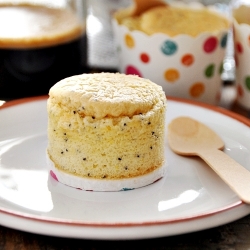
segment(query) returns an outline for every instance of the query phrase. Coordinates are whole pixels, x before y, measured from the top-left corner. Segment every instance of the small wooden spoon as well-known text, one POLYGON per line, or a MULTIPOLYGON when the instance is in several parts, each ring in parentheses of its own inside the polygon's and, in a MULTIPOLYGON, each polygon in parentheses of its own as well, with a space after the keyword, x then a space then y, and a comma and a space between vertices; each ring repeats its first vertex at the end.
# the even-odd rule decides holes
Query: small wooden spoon
POLYGON ((194 155, 198 156, 204 160, 221 178, 224 182, 228 184, 231 189, 246 203, 250 204, 250 172, 219 149, 224 149, 224 143, 216 133, 209 128, 203 124, 195 120, 188 117, 178 117, 172 121, 169 125, 168 130, 168 142, 171 149, 176 153, 182 155, 190 156, 194 155))
POLYGON ((154 8, 152 7, 162 6, 166 6, 168 5, 164 2, 160 0, 134 0, 134 5, 135 5, 133 10, 131 16, 138 16, 149 9, 154 8))

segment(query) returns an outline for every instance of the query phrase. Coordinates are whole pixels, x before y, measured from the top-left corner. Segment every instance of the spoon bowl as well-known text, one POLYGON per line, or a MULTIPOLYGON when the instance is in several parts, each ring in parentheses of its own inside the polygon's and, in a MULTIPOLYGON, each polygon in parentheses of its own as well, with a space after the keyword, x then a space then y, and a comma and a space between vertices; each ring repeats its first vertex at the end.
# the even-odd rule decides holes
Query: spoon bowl
POLYGON ((218 135, 212 130, 203 124, 195 120, 188 117, 178 117, 172 121, 169 125, 168 129, 169 131, 168 136, 168 140, 172 150, 176 153, 184 155, 197 155, 198 151, 202 149, 210 148, 219 149, 224 149, 224 143, 218 135))
POLYGON ((201 123, 189 117, 178 117, 171 122, 168 127, 168 142, 170 147, 175 153, 186 156, 190 156, 194 155, 198 156, 205 161, 238 196, 246 203, 250 204, 250 172, 222 151, 220 150, 224 148, 224 143, 218 135, 212 130, 208 127, 201 123))

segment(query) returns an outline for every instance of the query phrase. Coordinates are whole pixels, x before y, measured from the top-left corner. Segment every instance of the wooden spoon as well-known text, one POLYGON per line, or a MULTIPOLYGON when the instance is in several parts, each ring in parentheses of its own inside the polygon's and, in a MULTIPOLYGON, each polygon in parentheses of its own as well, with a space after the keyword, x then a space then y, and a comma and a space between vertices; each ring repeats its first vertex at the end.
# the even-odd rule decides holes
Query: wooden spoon
POLYGON ((203 159, 221 178, 224 182, 228 184, 231 189, 246 203, 250 204, 250 172, 219 149, 224 149, 224 143, 216 133, 209 128, 203 124, 195 120, 188 117, 178 117, 172 121, 169 125, 168 130, 168 142, 171 149, 176 153, 182 155, 191 156, 196 155, 203 159))
POLYGON ((144 12, 154 7, 161 6, 166 6, 168 5, 164 2, 160 0, 134 0, 134 10, 133 8, 131 16, 138 16, 144 12))

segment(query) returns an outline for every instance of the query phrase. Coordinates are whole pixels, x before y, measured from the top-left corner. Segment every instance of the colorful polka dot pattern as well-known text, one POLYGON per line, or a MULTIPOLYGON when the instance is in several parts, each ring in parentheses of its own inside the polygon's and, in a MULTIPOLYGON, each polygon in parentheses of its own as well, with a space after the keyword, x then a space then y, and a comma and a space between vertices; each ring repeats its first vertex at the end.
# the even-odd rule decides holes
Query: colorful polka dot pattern
POLYGON ((164 76, 165 76, 166 81, 170 82, 174 82, 178 80, 180 76, 179 73, 180 72, 176 69, 167 69, 165 72, 164 76))
POLYGON ((241 54, 242 52, 243 54, 243 47, 241 43, 239 42, 238 41, 235 45, 236 47, 236 51, 241 54))
POLYGON ((58 181, 58 179, 55 173, 51 170, 50 169, 50 173, 51 177, 57 181, 58 181))
POLYGON ((125 42, 128 48, 133 48, 135 46, 135 42, 132 36, 128 34, 125 36, 125 42))
POLYGON ((221 75, 223 71, 223 61, 222 61, 219 68, 219 72, 217 72, 221 75))
POLYGON ((141 53, 140 58, 143 63, 148 63, 150 60, 150 56, 146 53, 141 53))
POLYGON ((245 79, 245 84, 248 91, 250 91, 250 76, 247 76, 245 79))
POLYGON ((250 75, 248 76, 246 76, 244 80, 243 78, 243 84, 239 84, 238 88, 238 92, 239 96, 243 97, 242 96, 244 95, 244 91, 246 91, 250 93, 250 75), (241 85, 243 85, 244 89, 243 89, 241 85))
POLYGON ((243 106, 247 108, 250 108, 250 71, 249 67, 250 47, 250 25, 248 29, 249 30, 247 30, 240 25, 239 25, 237 29, 234 33, 235 37, 234 36, 235 43, 234 41, 235 47, 235 56, 236 72, 237 96, 239 103, 243 106))
POLYGON ((213 76, 215 69, 215 64, 210 64, 210 66, 209 64, 205 70, 205 73, 206 77, 210 78, 211 77, 213 76))
POLYGON ((209 38, 205 41, 205 42, 203 46, 204 52, 208 53, 212 53, 216 48, 218 43, 218 41, 216 37, 211 37, 209 38))
POLYGON ((195 83, 191 86, 189 92, 190 90, 190 96, 194 97, 198 97, 204 93, 205 89, 205 85, 201 82, 196 82, 198 83, 195 83))
MULTIPOLYGON (((199 100, 207 91, 211 92, 207 84, 215 79, 219 79, 223 69, 223 62, 227 40, 227 34, 225 31, 218 36, 210 35, 204 35, 199 41, 198 46, 195 47, 190 41, 187 47, 183 49, 183 44, 185 44, 184 40, 168 37, 161 37, 161 41, 157 43, 152 43, 146 47, 147 41, 143 44, 136 34, 132 32, 123 32, 122 50, 117 52, 121 54, 123 53, 126 58, 123 63, 122 70, 125 74, 134 74, 151 80, 157 83, 161 81, 160 85, 163 85, 163 89, 174 88, 184 88, 188 96, 191 98, 199 100), (192 80, 188 79, 188 88, 186 91, 186 75, 188 74, 192 76, 192 80), (154 74, 156 79, 150 76, 154 74), (195 69, 199 67, 199 72, 195 69), (174 62, 171 64, 171 59, 174 62), (158 58, 160 59, 158 63, 158 58)), ((219 96, 219 91, 214 95, 219 96)))
POLYGON ((161 47, 161 51, 166 55, 168 55, 166 56, 172 55, 177 52, 178 48, 178 45, 174 42, 170 40, 167 40, 163 42, 161 47))
POLYGON ((222 37, 221 42, 221 44, 220 44, 222 48, 226 48, 227 43, 227 39, 228 35, 226 34, 222 37))
POLYGON ((131 65, 128 65, 126 68, 125 73, 128 74, 137 75, 141 77, 143 77, 139 70, 135 67, 131 65))
POLYGON ((191 54, 186 54, 181 58, 181 62, 184 66, 188 66, 187 67, 193 64, 194 62, 194 56, 191 54))

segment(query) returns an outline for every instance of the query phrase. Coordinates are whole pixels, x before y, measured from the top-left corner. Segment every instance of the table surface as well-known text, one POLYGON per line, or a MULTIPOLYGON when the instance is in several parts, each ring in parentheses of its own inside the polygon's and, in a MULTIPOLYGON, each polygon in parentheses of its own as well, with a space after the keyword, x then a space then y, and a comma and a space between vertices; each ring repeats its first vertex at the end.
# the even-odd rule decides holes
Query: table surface
POLYGON ((83 249, 85 250, 89 249, 93 250, 106 249, 116 249, 114 250, 127 249, 162 250, 169 249, 173 250, 177 249, 190 250, 188 249, 196 250, 213 249, 227 250, 231 249, 232 250, 250 249, 250 215, 239 220, 229 224, 211 229, 182 235, 167 237, 144 240, 113 241, 93 240, 89 240, 73 239, 53 237, 33 234, 19 231, 3 227, 0 227, 0 249, 12 250, 16 249, 29 250, 72 250, 76 249, 79 250, 83 249))
MULTIPOLYGON (((231 223, 210 229, 197 232, 174 236, 142 240, 122 240, 112 241, 63 238, 40 235, 24 232, 1 226, 0 227, 0 249, 12 250, 17 249, 28 249, 33 250, 40 249, 52 250, 95 249, 152 249, 156 250, 171 249, 190 249, 194 250, 199 249, 250 249, 250 215, 231 223)), ((97 4, 97 0, 91 0, 90 13, 99 17, 100 21, 106 29, 94 34, 89 33, 89 66, 94 70, 101 68, 101 70, 114 70, 117 63, 110 36, 112 40, 112 34, 109 25, 105 24, 108 16, 102 16, 122 5, 126 5, 128 0, 106 0, 105 5, 101 6, 97 4), (98 41, 102 43, 102 49, 104 41, 107 45, 105 50, 99 51, 98 41), (106 10, 102 7, 105 6, 106 10)), ((220 106, 247 117, 249 117, 249 112, 240 107, 235 101, 235 90, 234 85, 228 85, 224 87, 220 106)))

